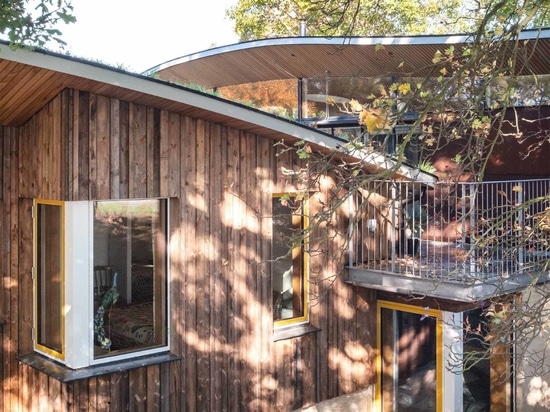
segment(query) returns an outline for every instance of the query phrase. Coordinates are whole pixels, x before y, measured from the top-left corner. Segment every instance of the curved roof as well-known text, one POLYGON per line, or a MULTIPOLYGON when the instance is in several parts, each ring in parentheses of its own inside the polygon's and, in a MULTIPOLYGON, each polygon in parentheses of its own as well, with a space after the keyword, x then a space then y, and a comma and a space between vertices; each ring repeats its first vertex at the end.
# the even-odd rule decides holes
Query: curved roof
MULTIPOLYGON (((146 74, 155 73, 165 80, 202 85, 211 88, 260 81, 281 79, 322 77, 328 74, 332 77, 369 77, 397 75, 427 76, 434 68, 432 60, 436 51, 443 51, 453 44, 457 50, 472 41, 469 35, 446 35, 442 36, 361 37, 301 37, 266 39, 246 42, 210 49, 174 59, 147 70, 146 74)), ((550 29, 522 31, 519 37, 520 45, 526 53, 520 53, 517 66, 523 68, 517 74, 550 74, 550 29), (531 53, 536 46, 537 53, 531 53)))
MULTIPOLYGON (((0 41, 0 126, 16 127, 24 125, 36 113, 64 89, 69 88, 151 107, 201 119, 275 140, 285 140, 291 142, 302 140, 309 142, 320 148, 341 150, 342 141, 321 131, 265 113, 255 109, 194 90, 152 78, 127 72, 100 64, 94 63, 47 51, 12 50, 6 42, 0 41)), ((373 173, 397 167, 396 176, 410 178, 416 171, 405 165, 398 165, 395 161, 377 153, 361 154, 347 153, 347 155, 356 157, 360 154, 365 164, 365 169, 373 173)), ((423 173, 423 179, 427 181, 434 180, 433 176, 423 173)))

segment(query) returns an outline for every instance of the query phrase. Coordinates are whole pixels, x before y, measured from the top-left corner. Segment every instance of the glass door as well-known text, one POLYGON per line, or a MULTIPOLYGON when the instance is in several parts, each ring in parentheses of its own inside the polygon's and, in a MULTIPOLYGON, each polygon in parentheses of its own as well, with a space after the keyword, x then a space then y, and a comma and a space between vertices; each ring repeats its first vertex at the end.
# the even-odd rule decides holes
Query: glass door
POLYGON ((378 314, 379 320, 379 347, 380 351, 379 360, 379 400, 382 412, 421 412, 440 411, 442 403, 441 394, 437 387, 441 385, 441 323, 440 312, 423 308, 386 302, 379 302, 378 314))

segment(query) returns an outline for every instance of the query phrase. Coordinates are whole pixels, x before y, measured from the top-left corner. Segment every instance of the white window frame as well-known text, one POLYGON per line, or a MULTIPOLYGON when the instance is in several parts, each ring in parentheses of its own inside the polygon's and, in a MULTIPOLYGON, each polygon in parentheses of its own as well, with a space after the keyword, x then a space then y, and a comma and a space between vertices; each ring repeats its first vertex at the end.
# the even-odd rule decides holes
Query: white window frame
MULTIPOLYGON (((62 278, 64 283, 63 292, 63 343, 61 352, 52 351, 37 344, 36 334, 39 311, 37 306, 36 285, 38 276, 34 274, 34 294, 33 345, 36 352, 60 362, 71 369, 75 369, 170 351, 170 313, 169 234, 167 233, 166 258, 166 287, 165 291, 166 313, 166 345, 157 347, 101 357, 94 356, 94 270, 93 238, 94 234, 93 221, 94 201, 82 201, 50 202, 46 200, 34 200, 34 207, 35 212, 37 204, 53 204, 60 205, 63 209, 63 242, 64 268, 62 278), (87 278, 84 282, 82 274, 86 274, 87 278)), ((162 199, 167 201, 166 220, 167 232, 170 228, 169 216, 170 203, 169 199, 162 199)), ((36 229, 33 241, 33 248, 36 248, 36 229)), ((121 199, 126 201, 139 199, 121 199)))

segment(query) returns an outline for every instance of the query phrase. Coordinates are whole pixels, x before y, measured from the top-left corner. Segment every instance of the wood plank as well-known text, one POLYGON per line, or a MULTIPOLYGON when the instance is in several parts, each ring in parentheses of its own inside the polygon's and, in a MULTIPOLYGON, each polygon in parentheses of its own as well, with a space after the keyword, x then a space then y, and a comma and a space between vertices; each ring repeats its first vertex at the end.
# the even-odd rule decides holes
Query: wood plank
MULTIPOLYGON (((49 412, 50 410, 49 406, 48 393, 48 382, 49 378, 46 374, 40 373, 37 380, 37 386, 34 387, 38 395, 37 397, 38 401, 37 408, 35 410, 43 412, 49 412)), ((13 408, 15 410, 15 403, 13 408)))
POLYGON ((89 412, 92 412, 99 411, 98 394, 98 379, 99 378, 96 377, 88 379, 88 408, 89 412))
POLYGON ((243 299, 240 293, 243 287, 241 276, 244 266, 242 262, 240 241, 239 234, 241 229, 239 220, 242 216, 238 213, 239 199, 241 188, 240 142, 238 130, 230 129, 228 133, 227 149, 228 153, 227 173, 228 201, 228 209, 225 213, 228 229, 228 254, 229 258, 228 269, 229 289, 228 298, 229 304, 228 308, 229 328, 228 339, 231 350, 228 357, 228 381, 229 395, 228 400, 229 410, 239 410, 244 409, 241 393, 241 379, 242 363, 240 357, 242 348, 241 339, 243 325, 241 321, 241 312, 243 304, 243 299))
POLYGON ((120 199, 121 173, 121 124, 120 101, 117 99, 110 99, 110 114, 109 118, 110 124, 110 162, 109 173, 110 199, 120 199))
MULTIPOLYGON (((18 321, 20 314, 19 309, 20 305, 19 300, 20 287, 18 283, 19 277, 19 271, 18 273, 20 255, 18 246, 19 242, 19 231, 17 226, 20 211, 18 210, 19 202, 18 196, 14 193, 10 193, 10 195, 4 198, 4 205, 9 204, 10 212, 10 217, 9 226, 4 227, 9 230, 9 268, 7 272, 9 275, 9 295, 7 319, 13 320, 4 327, 5 338, 8 338, 4 342, 5 360, 9 365, 5 371, 7 376, 9 376, 9 384, 10 388, 9 401, 5 404, 10 408, 15 409, 19 402, 19 392, 21 388, 21 383, 19 380, 19 364, 15 359, 18 353, 19 342, 18 321)), ((14 129, 9 129, 6 137, 9 144, 9 150, 4 153, 9 157, 9 161, 4 166, 4 171, 9 187, 17 188, 19 180, 18 175, 19 154, 18 153, 18 131, 14 129)), ((21 303, 30 305, 30 301, 21 303)))
POLYGON ((34 164, 39 165, 37 168, 38 172, 36 184, 36 188, 38 191, 37 196, 43 199, 49 199, 48 192, 48 187, 47 172, 48 162, 43 159, 44 155, 48 153, 49 148, 47 143, 48 129, 48 114, 49 108, 47 105, 37 116, 37 125, 36 144, 33 151, 35 162, 34 164))
POLYGON ((79 193, 79 173, 80 158, 79 153, 80 118, 79 114, 80 106, 80 92, 71 89, 71 99, 74 106, 72 107, 69 119, 72 132, 70 138, 71 151, 70 152, 71 159, 68 165, 68 173, 70 176, 70 185, 69 200, 77 200, 79 193))
POLYGON ((220 153, 219 166, 220 170, 219 187, 218 189, 220 194, 216 222, 222 223, 219 237, 220 251, 220 260, 218 264, 220 268, 220 289, 217 293, 217 306, 220 312, 217 327, 219 330, 220 357, 219 366, 221 371, 215 388, 215 392, 219 397, 220 411, 227 407, 229 398, 228 389, 230 386, 230 372, 229 358, 225 355, 232 346, 229 341, 230 329, 228 313, 230 312, 230 300, 229 296, 231 287, 231 267, 230 262, 231 258, 228 246, 229 238, 229 231, 226 222, 228 203, 231 199, 229 192, 228 169, 228 146, 227 142, 228 136, 228 129, 221 126, 218 138, 219 142, 220 153))
POLYGON ((317 358, 317 347, 318 333, 311 333, 300 338, 301 365, 299 366, 301 378, 301 405, 308 406, 318 402, 316 390, 317 358))
POLYGON ((96 125, 96 189, 97 191, 95 199, 109 199, 111 194, 110 183, 111 179, 110 175, 111 169, 110 165, 111 157, 110 148, 111 150, 111 132, 110 128, 111 122, 110 118, 111 112, 110 103, 112 102, 107 97, 97 96, 96 125))
POLYGON ((98 168, 97 149, 98 151, 97 136, 98 123, 97 114, 98 96, 95 94, 90 94, 89 101, 89 117, 90 121, 89 124, 88 147, 88 189, 88 195, 87 199, 94 200, 98 198, 98 183, 97 178, 98 168))
POLYGON ((169 137, 170 133, 169 122, 170 117, 168 112, 164 110, 160 112, 159 127, 159 180, 159 195, 164 197, 168 195, 169 192, 168 187, 168 173, 170 165, 168 152, 170 147, 169 144, 169 137))
POLYGON ((88 155, 90 135, 89 103, 90 97, 88 93, 80 92, 78 98, 78 115, 79 119, 78 126, 78 163, 74 164, 73 167, 77 168, 78 174, 77 196, 75 200, 86 200, 90 199, 89 194, 89 170, 90 160, 88 155))
POLYGON ((17 272, 19 275, 18 281, 19 287, 19 293, 18 297, 21 302, 19 313, 19 347, 18 349, 20 353, 30 353, 33 349, 32 337, 31 332, 33 325, 33 308, 32 304, 33 298, 33 282, 32 278, 33 256, 33 226, 32 215, 33 199, 21 198, 18 205, 19 212, 17 226, 19 230, 19 267, 17 272))
POLYGON ((120 190, 118 198, 124 199, 129 197, 130 189, 130 182, 129 178, 130 168, 130 159, 129 148, 130 144, 129 127, 130 117, 129 110, 129 103, 121 101, 120 104, 120 167, 119 171, 120 177, 120 190))
POLYGON ((52 198, 57 199, 65 199, 65 193, 62 191, 64 186, 63 181, 63 176, 65 168, 63 147, 65 142, 62 132, 62 102, 61 95, 59 95, 51 101, 51 110, 50 114, 51 118, 51 130, 49 134, 49 138, 51 142, 51 147, 52 161, 50 182, 52 190, 52 198))
POLYGON ((75 387, 75 398, 74 402, 80 412, 87 412, 89 408, 89 389, 88 380, 81 380, 74 383, 75 387))
POLYGON ((61 411, 62 399, 62 386, 61 382, 55 379, 51 378, 48 381, 48 406, 49 410, 61 411))
POLYGON ((123 373, 114 373, 107 377, 109 380, 109 404, 110 410, 116 411, 120 410, 124 410, 123 405, 124 403, 122 399, 121 385, 123 373))
POLYGON ((110 376, 101 376, 97 378, 97 408, 101 411, 110 409, 111 400, 110 395, 110 376))
MULTIPOLYGON (((184 279, 186 266, 183 259, 170 259, 169 273, 171 308, 169 315, 171 331, 185 331, 185 303, 186 291, 184 279)), ((184 410, 183 398, 181 394, 185 389, 185 376, 182 372, 181 361, 161 366, 167 375, 166 377, 161 370, 163 405, 162 410, 184 410)), ((173 256, 185 253, 185 231, 183 227, 183 204, 188 204, 179 197, 170 199, 170 255, 173 256)), ((183 355, 186 349, 183 339, 183 333, 172 333, 170 337, 170 345, 172 353, 183 355)), ((183 175, 184 169, 182 164, 181 172, 183 175)))
POLYGON ((180 297, 184 310, 182 328, 183 341, 188 342, 185 346, 185 363, 182 367, 182 400, 185 404, 185 410, 193 411, 197 410, 197 399, 195 395, 197 391, 197 348, 191 343, 196 342, 197 325, 196 320, 196 301, 197 297, 196 280, 196 269, 195 265, 197 252, 195 224, 197 217, 197 209, 195 204, 193 203, 196 183, 197 146, 196 139, 196 119, 185 118, 185 148, 182 154, 182 168, 183 190, 181 196, 183 243, 182 248, 185 252, 187 258, 183 261, 184 269, 182 276, 184 295, 180 297))
POLYGON ((160 376, 160 365, 154 365, 146 367, 146 411, 160 411, 160 394, 161 390, 160 385, 161 385, 160 376))
MULTIPOLYGON (((259 218, 259 195, 257 175, 258 171, 257 156, 257 136, 241 132, 240 137, 241 157, 240 161, 243 166, 242 185, 241 191, 244 196, 246 207, 245 211, 246 219, 246 230, 241 230, 241 246, 244 257, 243 279, 244 283, 244 298, 246 303, 244 315, 250 324, 256 323, 257 317, 261 319, 263 302, 259 301, 259 280, 257 263, 259 254, 258 248, 259 218)), ((245 385, 245 404, 248 409, 259 409, 258 401, 261 397, 260 384, 261 380, 259 376, 260 369, 261 343, 261 329, 255 327, 247 330, 243 342, 245 346, 241 349, 246 355, 248 365, 243 370, 242 380, 245 385)))
POLYGON ((225 316, 226 290, 226 283, 224 273, 225 268, 223 260, 218 257, 224 245, 222 238, 222 218, 220 209, 223 201, 223 187, 224 177, 222 172, 224 163, 222 142, 220 136, 220 127, 216 125, 210 125, 207 140, 207 152, 205 156, 210 167, 208 193, 209 224, 208 232, 210 248, 209 255, 209 277, 208 294, 210 298, 210 334, 209 338, 210 356, 210 368, 209 372, 210 378, 209 386, 211 399, 210 404, 211 410, 222 410, 222 395, 226 386, 227 371, 223 367, 223 355, 226 344, 226 337, 222 331, 222 320, 225 316))
POLYGON ((162 411, 179 410, 181 408, 176 408, 176 404, 171 404, 170 393, 175 394, 178 392, 172 388, 170 376, 170 363, 167 363, 159 365, 159 394, 158 392, 159 400, 159 406, 158 410, 162 411))
POLYGON ((129 371, 129 381, 130 387, 129 393, 130 403, 129 412, 146 412, 147 402, 146 377, 146 368, 140 368, 129 371))
POLYGON ((209 213, 207 199, 210 188, 210 170, 211 166, 208 161, 208 125, 200 119, 196 123, 196 159, 195 186, 192 194, 196 208, 195 228, 196 232, 196 250, 195 273, 197 274, 195 282, 196 290, 195 310, 196 314, 196 330, 198 341, 196 345, 197 357, 197 404, 206 410, 211 410, 210 402, 211 398, 209 369, 210 369, 209 343, 210 335, 210 304, 209 299, 212 295, 209 286, 210 269, 209 264, 209 248, 210 244, 209 233, 209 213))
POLYGON ((179 195, 181 190, 181 175, 180 171, 181 163, 181 116, 179 115, 171 114, 169 117, 169 131, 168 142, 169 146, 168 157, 168 162, 169 166, 168 171, 168 196, 175 197, 179 195))
MULTIPOLYGON (((259 248, 258 253, 260 257, 258 261, 257 273, 259 286, 258 293, 259 302, 263 302, 259 331, 261 339, 261 352, 259 374, 262 381, 275 378, 272 360, 272 351, 273 315, 271 267, 269 261, 272 257, 271 249, 272 241, 272 225, 269 216, 272 205, 274 156, 273 143, 267 139, 259 139, 257 149, 259 180, 257 185, 259 197, 258 205, 259 217, 259 237, 258 242, 259 248)), ((261 407, 268 407, 274 403, 274 394, 272 390, 262 396, 264 403, 261 407)))
POLYGON ((75 384, 76 383, 72 382, 67 384, 63 386, 63 397, 62 401, 64 406, 64 410, 68 412, 73 412, 78 410, 78 406, 75 402, 75 384))
MULTIPOLYGON (((165 386, 169 389, 169 397, 168 408, 162 410, 177 411, 183 411, 187 409, 185 409, 186 401, 182 393, 184 389, 184 385, 185 380, 184 378, 185 374, 183 373, 184 367, 182 363, 186 361, 179 361, 177 362, 171 362, 168 366, 170 371, 169 374, 169 385, 165 386)), ((184 353, 182 351, 177 353, 184 353)))
POLYGON ((160 161, 160 110, 148 108, 147 113, 147 183, 147 197, 160 197, 160 171, 159 167, 160 161))
MULTIPOLYGON (((19 394, 20 404, 20 410, 29 411, 33 410, 32 399, 35 393, 33 389, 32 380, 33 373, 31 368, 25 365, 22 365, 19 372, 20 380, 22 386, 19 394)), ((3 406, 3 396, 4 395, 0 394, 0 410, 6 410, 3 406)))
POLYGON ((147 128, 146 123, 147 115, 146 108, 140 105, 130 104, 129 109, 129 164, 129 198, 146 198, 147 182, 146 160, 147 154, 146 150, 147 134, 147 128))
POLYGON ((73 142, 74 133, 72 120, 74 111, 74 107, 73 90, 67 89, 62 94, 61 124, 62 142, 63 151, 62 156, 63 165, 61 170, 62 184, 61 193, 63 194, 63 198, 72 199, 72 164, 73 142))

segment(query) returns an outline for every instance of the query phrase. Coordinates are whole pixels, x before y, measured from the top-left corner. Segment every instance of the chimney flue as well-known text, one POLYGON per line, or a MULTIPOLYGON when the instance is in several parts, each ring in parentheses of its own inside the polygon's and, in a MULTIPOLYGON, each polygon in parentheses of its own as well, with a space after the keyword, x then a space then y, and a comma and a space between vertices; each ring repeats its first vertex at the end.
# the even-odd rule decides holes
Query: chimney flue
POLYGON ((299 36, 303 37, 307 36, 307 30, 306 21, 303 19, 301 19, 299 23, 299 36))

